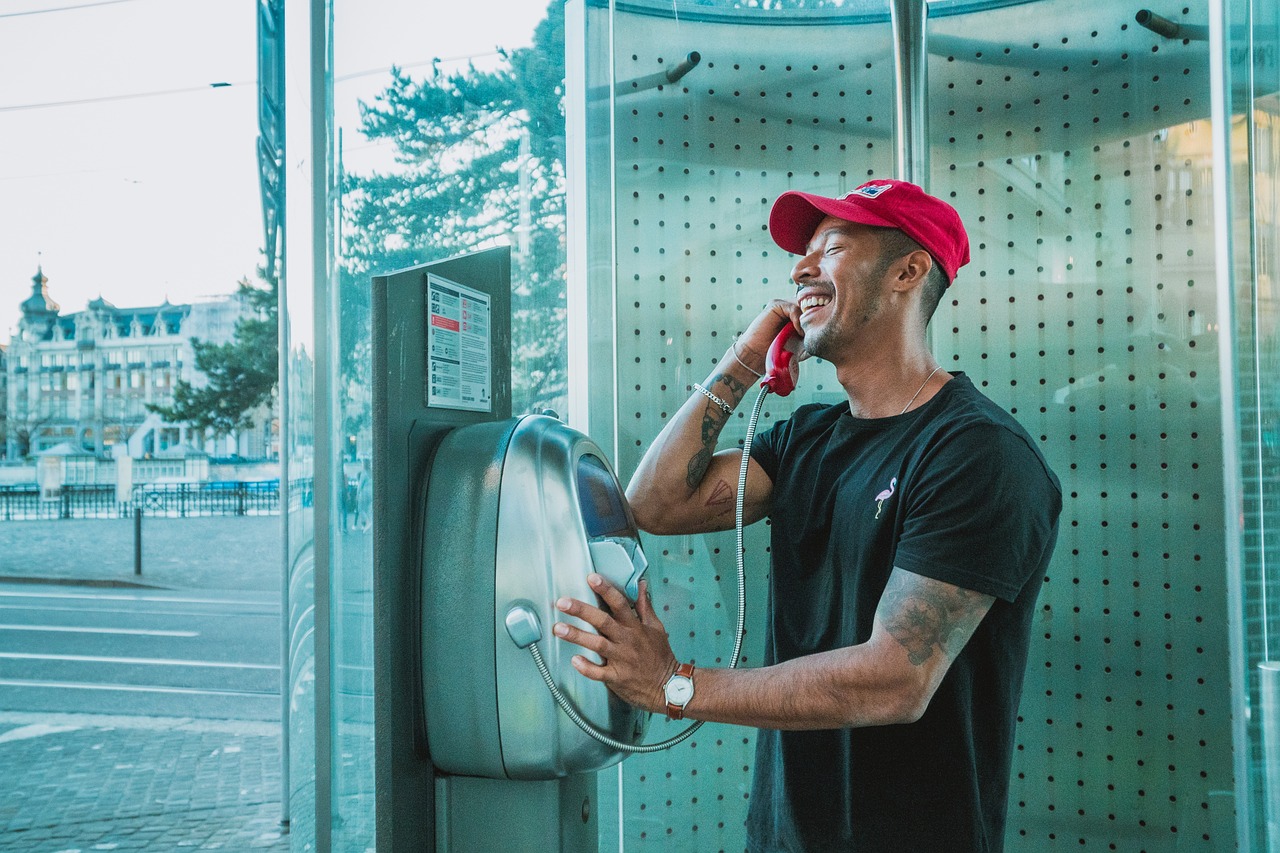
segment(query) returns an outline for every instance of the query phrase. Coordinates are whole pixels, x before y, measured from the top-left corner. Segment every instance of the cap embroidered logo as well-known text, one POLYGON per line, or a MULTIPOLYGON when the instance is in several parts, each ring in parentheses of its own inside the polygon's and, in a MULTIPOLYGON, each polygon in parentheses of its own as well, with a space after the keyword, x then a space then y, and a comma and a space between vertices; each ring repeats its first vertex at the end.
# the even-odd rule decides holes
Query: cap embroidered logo
POLYGON ((850 195, 860 195, 869 198, 875 198, 887 191, 893 188, 891 184, 867 184, 857 188, 850 193, 850 195))

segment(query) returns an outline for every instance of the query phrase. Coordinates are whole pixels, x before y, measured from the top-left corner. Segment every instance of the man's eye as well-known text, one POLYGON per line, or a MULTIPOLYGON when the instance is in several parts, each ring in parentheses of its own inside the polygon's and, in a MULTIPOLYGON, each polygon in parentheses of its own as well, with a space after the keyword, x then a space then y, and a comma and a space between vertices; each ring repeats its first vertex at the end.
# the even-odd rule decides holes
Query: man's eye
POLYGON ((829 255, 834 253, 843 249, 843 247, 839 245, 834 245, 826 248, 823 254, 829 255))

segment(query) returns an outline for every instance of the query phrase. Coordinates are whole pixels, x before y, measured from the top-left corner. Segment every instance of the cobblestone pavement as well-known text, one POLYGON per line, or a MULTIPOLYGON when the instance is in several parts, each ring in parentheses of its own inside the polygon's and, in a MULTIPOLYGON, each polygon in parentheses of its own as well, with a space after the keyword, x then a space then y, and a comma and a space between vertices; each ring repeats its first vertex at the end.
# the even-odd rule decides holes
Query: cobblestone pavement
MULTIPOLYGON (((289 835, 282 832, 280 724, 242 721, 4 711, 0 691, 0 853, 89 853, 93 851, 289 851, 289 835)), ((280 517, 144 519, 142 576, 133 571, 134 530, 132 520, 0 521, 0 580, 52 582, 90 587, 139 584, 181 590, 280 590, 280 517)))
POLYGON ((184 850, 289 851, 289 840, 280 823, 280 726, 253 722, 58 714, 0 713, 0 765, 5 776, 0 802, 0 851, 28 853, 88 853, 92 851, 180 851, 184 850))

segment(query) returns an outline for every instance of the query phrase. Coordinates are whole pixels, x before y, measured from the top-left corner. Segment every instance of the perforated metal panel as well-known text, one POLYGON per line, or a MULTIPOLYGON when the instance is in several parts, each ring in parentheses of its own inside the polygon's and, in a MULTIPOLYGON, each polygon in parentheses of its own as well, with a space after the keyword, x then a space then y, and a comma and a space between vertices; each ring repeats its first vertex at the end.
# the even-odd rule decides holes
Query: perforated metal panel
MULTIPOLYGON (((935 32, 952 50, 934 59, 934 189, 946 189, 970 225, 975 251, 961 288, 934 320, 937 350, 979 377, 985 392, 1014 412, 1040 442, 1067 491, 1057 556, 1044 582, 1019 724, 1009 828, 1012 849, 1218 850, 1234 845, 1222 485, 1210 126, 1206 43, 1169 42, 1132 24, 1126 10, 1067 15, 1067 4, 1044 4, 935 22, 935 32), (965 32, 1034 33, 1034 41, 1011 40, 996 56, 1036 57, 1030 64, 988 58, 989 45, 966 43, 965 32)), ((1188 10, 1185 21, 1206 23, 1188 10)))
MULTIPOLYGON (((792 293, 788 255, 773 245, 764 227, 769 207, 789 175, 835 189, 850 189, 891 166, 892 67, 887 23, 867 28, 853 53, 846 32, 806 33, 804 50, 779 51, 765 46, 797 31, 713 24, 678 25, 668 20, 619 13, 614 26, 617 82, 642 78, 697 50, 703 60, 677 84, 618 98, 615 129, 617 294, 618 465, 625 478, 663 425, 771 296, 792 293), (799 111, 825 104, 821 115, 799 111)), ((623 766, 623 843, 626 850, 741 851, 754 750, 755 730, 708 724, 690 742, 667 753, 629 759, 623 766)), ((736 590, 733 534, 649 539, 655 597, 678 655, 704 666, 726 666, 732 649, 736 590)), ((747 531, 748 632, 741 665, 759 665, 768 561, 768 526, 760 523, 747 531)), ((807 363, 801 390, 789 398, 769 398, 761 423, 784 417, 797 405, 823 395, 836 399, 840 393, 828 366, 807 363)), ((746 404, 723 433, 722 447, 744 437, 746 404)), ((651 739, 678 731, 680 725, 654 721, 651 739)))
MULTIPOLYGON (((1063 482, 1066 500, 1056 560, 1043 580, 1021 715, 1010 804, 1008 849, 1220 850, 1234 847, 1222 514, 1220 413, 1206 45, 1167 41, 1132 24, 1132 11, 1098 0, 1052 1, 931 20, 932 190, 954 202, 970 228, 974 256, 933 322, 934 349, 946 368, 965 371, 1037 437, 1063 482)), ((698 50, 703 61, 677 84, 620 96, 614 114, 614 315, 593 318, 592 336, 613 336, 616 349, 617 467, 625 480, 649 442, 769 297, 790 294, 788 256, 769 242, 764 226, 773 197, 789 188, 840 194, 871 176, 891 175, 892 69, 888 21, 843 19, 829 26, 784 26, 759 15, 733 23, 618 13, 613 18, 614 82, 640 79, 698 50)), ((689 745, 624 764, 622 845, 628 850, 741 850, 754 740, 749 730, 709 725, 689 745)), ((650 540, 655 592, 678 656, 723 666, 732 627, 733 542, 727 535, 650 540)), ((748 535, 749 631, 744 664, 757 664, 767 557, 767 526, 758 524, 748 535)), ((769 421, 812 399, 837 399, 842 391, 823 367, 807 363, 801 391, 784 401, 769 400, 769 421)), ((588 27, 608 29, 608 10, 588 9, 588 27)), ((1162 14, 1203 25, 1202 9, 1162 14)), ((741 413, 726 432, 726 442, 743 435, 741 413)), ((676 730, 659 722, 654 736, 676 730)))

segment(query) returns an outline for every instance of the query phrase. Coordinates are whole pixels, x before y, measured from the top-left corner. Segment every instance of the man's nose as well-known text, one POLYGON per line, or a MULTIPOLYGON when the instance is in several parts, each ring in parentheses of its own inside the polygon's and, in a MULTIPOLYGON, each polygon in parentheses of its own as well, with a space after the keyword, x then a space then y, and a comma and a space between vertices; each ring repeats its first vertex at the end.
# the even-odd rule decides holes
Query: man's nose
POLYGON ((801 283, 815 276, 818 272, 816 259, 818 254, 814 252, 806 255, 796 262, 792 269, 791 280, 800 288, 801 283))

